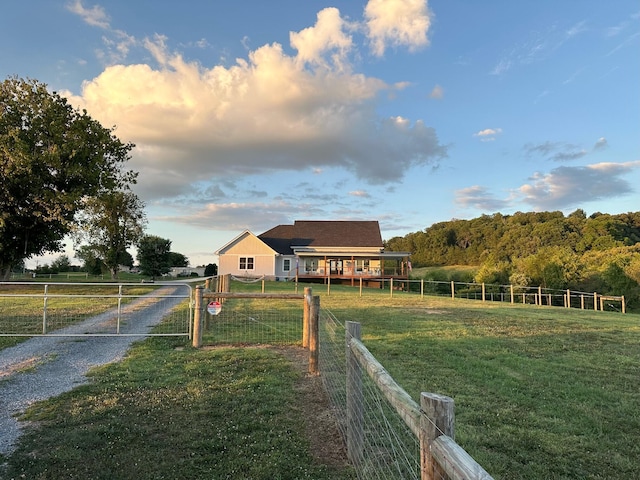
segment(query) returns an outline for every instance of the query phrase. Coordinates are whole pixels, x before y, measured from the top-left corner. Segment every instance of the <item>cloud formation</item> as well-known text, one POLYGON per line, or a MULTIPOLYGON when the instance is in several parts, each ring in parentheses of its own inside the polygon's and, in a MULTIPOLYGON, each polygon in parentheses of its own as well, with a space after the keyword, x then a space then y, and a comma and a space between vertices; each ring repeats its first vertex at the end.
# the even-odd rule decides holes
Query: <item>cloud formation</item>
POLYGON ((495 198, 485 187, 476 185, 458 190, 455 193, 455 203, 465 208, 474 208, 486 212, 496 212, 508 207, 510 205, 509 200, 503 200, 495 198))
POLYGON ((491 75, 501 76, 514 68, 520 67, 542 61, 548 58, 557 50, 570 40, 574 39, 587 30, 586 21, 581 21, 563 30, 559 29, 554 25, 550 27, 545 31, 536 31, 529 33, 523 41, 517 42, 509 48, 504 51, 490 72, 491 75))
POLYGON ((608 146, 607 138, 601 136, 592 147, 591 152, 584 148, 570 143, 546 141, 538 144, 525 144, 524 149, 527 156, 540 155, 550 160, 558 162, 571 161, 577 160, 593 152, 606 149, 608 146))
POLYGON ((519 191, 523 196, 523 201, 538 210, 548 210, 563 209, 589 202, 617 197, 628 194, 634 191, 630 183, 621 177, 635 169, 640 168, 640 161, 620 163, 607 162, 584 166, 571 167, 565 166, 559 167, 546 174, 536 173, 530 178, 530 182, 520 187, 519 191))
POLYGON ((431 19, 427 6, 427 2, 422 0, 369 0, 365 10, 366 26, 373 53, 378 56, 384 55, 387 46, 398 47, 408 47, 411 52, 429 44, 427 33, 430 27, 431 19))
MULTIPOLYGON (((87 109, 91 115, 105 125, 117 125, 117 136, 137 145, 131 165, 141 172, 140 187, 145 198, 183 195, 191 190, 194 179, 205 181, 222 175, 234 176, 286 170, 322 169, 330 167, 344 168, 372 185, 396 181, 412 166, 431 164, 446 156, 446 147, 440 145, 436 132, 422 121, 398 117, 380 118, 374 109, 380 94, 404 88, 405 84, 389 85, 381 80, 354 72, 349 57, 354 47, 353 31, 358 27, 342 19, 337 8, 327 8, 318 13, 315 25, 290 34, 290 45, 297 53, 290 56, 279 43, 263 45, 228 67, 217 65, 210 68, 187 60, 167 46, 168 39, 161 35, 138 41, 154 59, 155 64, 113 64, 92 80, 84 82, 80 95, 63 92, 76 105, 87 109)), ((382 54, 386 45, 416 48, 426 45, 429 18, 425 0, 370 1, 366 11, 366 23, 375 54, 382 54)), ((76 0, 73 11, 102 29, 111 29, 105 12, 97 6, 92 10, 84 9, 80 0, 76 0)))
POLYGON ((640 168, 640 160, 622 163, 605 162, 583 166, 563 166, 553 169, 549 173, 536 172, 529 178, 529 182, 511 191, 508 198, 499 199, 485 187, 477 185, 457 190, 455 194, 455 203, 461 207, 477 209, 483 212, 493 212, 517 208, 521 202, 538 211, 551 210, 568 210, 590 202, 610 199, 636 192, 635 186, 622 177, 640 168))

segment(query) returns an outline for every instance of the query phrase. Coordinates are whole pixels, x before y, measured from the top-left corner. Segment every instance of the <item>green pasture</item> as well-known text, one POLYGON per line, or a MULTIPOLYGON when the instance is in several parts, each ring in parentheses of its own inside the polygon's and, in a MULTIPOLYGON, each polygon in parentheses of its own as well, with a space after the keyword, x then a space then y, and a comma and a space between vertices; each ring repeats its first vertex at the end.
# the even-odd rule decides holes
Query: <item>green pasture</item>
MULTIPOLYGON (((366 288, 361 297, 357 288, 332 286, 329 295, 325 286, 314 285, 314 294, 321 296, 321 308, 329 309, 340 320, 361 322, 364 343, 406 391, 417 401, 422 390, 452 396, 456 405, 456 439, 495 479, 640 479, 640 344, 640 315, 506 304, 424 296, 366 288)), ((207 478, 350 478, 351 471, 325 466, 312 458, 295 385, 301 375, 286 358, 273 349, 219 347, 194 351, 184 340, 152 339, 136 344, 125 361, 95 370, 92 383, 49 401, 36 403, 25 416, 40 427, 29 431, 14 454, 4 459, 9 478, 207 478)), ((294 283, 267 282, 266 291, 294 292, 294 283)), ((232 283, 232 291, 260 291, 261 285, 232 283)), ((289 302, 270 303, 270 310, 291 309, 289 302)))

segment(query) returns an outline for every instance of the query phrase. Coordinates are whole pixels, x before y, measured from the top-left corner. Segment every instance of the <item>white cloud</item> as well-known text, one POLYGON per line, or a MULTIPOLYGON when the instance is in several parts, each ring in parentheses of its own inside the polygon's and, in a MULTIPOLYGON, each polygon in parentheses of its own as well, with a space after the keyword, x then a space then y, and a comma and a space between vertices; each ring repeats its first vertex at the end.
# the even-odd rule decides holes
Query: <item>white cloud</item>
POLYGON ((90 8, 85 8, 81 0, 74 0, 67 3, 66 8, 73 13, 80 16, 83 20, 83 21, 89 25, 105 29, 110 29, 109 18, 103 7, 96 5, 90 8))
POLYGON ((498 135, 502 133, 502 128, 488 128, 477 132, 473 134, 474 137, 478 137, 481 141, 485 142, 494 141, 498 135))
POLYGON ((131 47, 137 44, 135 37, 128 35, 126 32, 111 28, 109 17, 103 7, 96 5, 88 9, 84 7, 82 0, 74 0, 66 4, 66 8, 73 13, 81 17, 83 21, 89 25, 105 30, 105 34, 102 38, 105 49, 98 49, 96 52, 97 57, 105 64, 110 65, 124 60, 127 56, 131 47))
POLYGON ((429 97, 433 99, 440 99, 444 98, 444 89, 439 85, 435 85, 431 92, 430 91, 429 97))
POLYGON ((337 8, 326 8, 318 13, 316 25, 305 29, 299 32, 290 32, 290 45, 298 51, 296 58, 298 62, 328 66, 323 56, 328 52, 332 52, 330 63, 340 67, 344 65, 345 57, 352 47, 352 38, 344 32, 346 26, 337 8))
POLYGON ((186 194, 195 180, 204 181, 216 177, 252 174, 266 171, 316 169, 339 167, 349 170, 370 183, 396 182, 410 166, 434 163, 446 155, 446 148, 439 144, 435 131, 420 120, 377 117, 374 105, 379 94, 396 88, 378 79, 351 72, 344 55, 350 47, 350 38, 339 30, 344 26, 334 8, 321 11, 316 26, 291 36, 298 52, 297 56, 286 55, 279 44, 264 45, 229 67, 218 65, 208 68, 196 62, 185 61, 180 54, 169 51, 168 38, 159 35, 141 42, 158 64, 112 65, 91 81, 84 82, 80 96, 65 92, 74 104, 84 108, 105 126, 116 125, 118 138, 136 143, 131 166, 140 172, 139 191, 147 198, 186 194))
POLYGON ((633 192, 633 187, 622 176, 635 169, 640 168, 640 161, 621 163, 613 163, 609 162, 577 167, 559 167, 546 174, 536 173, 530 178, 531 182, 520 187, 519 191, 524 196, 523 200, 538 210, 549 210, 564 209, 577 206, 586 202, 602 200, 617 197, 633 192))
POLYGON ((426 0, 369 0, 365 10, 367 30, 373 53, 377 56, 383 56, 387 46, 406 46, 412 51, 428 45, 429 41, 427 35, 431 22, 430 13, 428 9, 426 0))

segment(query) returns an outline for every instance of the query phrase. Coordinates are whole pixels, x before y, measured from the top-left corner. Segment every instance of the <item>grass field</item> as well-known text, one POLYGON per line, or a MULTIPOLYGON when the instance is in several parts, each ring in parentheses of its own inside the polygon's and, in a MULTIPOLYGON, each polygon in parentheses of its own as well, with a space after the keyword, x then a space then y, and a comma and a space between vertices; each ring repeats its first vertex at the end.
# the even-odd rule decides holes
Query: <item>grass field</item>
MULTIPOLYGON (((640 316, 547 307, 498 304, 411 295, 367 289, 361 298, 356 290, 332 285, 330 296, 318 285, 313 292, 320 295, 322 308, 328 308, 340 319, 362 322, 363 342, 415 400, 423 390, 452 396, 456 403, 456 439, 495 479, 640 479, 640 344, 640 316)), ((138 344, 125 362, 95 371, 93 383, 31 408, 26 418, 41 421, 41 428, 24 437, 19 449, 7 461, 9 476, 33 478, 350 478, 349 469, 323 466, 311 456, 295 386, 301 375, 286 358, 271 349, 221 348, 210 350, 176 349, 178 340, 153 339, 138 344)), ((292 291, 294 285, 276 281, 268 290, 292 291)), ((233 290, 260 289, 260 285, 233 284, 233 290)))

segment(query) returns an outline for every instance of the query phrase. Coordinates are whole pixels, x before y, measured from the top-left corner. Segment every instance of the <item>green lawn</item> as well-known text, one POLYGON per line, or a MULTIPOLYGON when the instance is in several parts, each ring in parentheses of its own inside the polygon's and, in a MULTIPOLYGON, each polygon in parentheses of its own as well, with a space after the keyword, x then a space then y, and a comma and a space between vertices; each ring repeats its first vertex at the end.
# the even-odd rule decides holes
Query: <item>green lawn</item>
POLYGON ((557 308, 495 304, 461 300, 427 298, 419 304, 406 295, 396 294, 381 305, 371 305, 372 296, 350 301, 347 309, 341 305, 347 299, 333 292, 331 297, 322 299, 323 305, 330 308, 337 317, 361 322, 364 343, 399 383, 418 401, 421 390, 454 397, 456 405, 456 439, 495 479, 621 479, 640 478, 640 316, 557 308))
MULTIPOLYGON (((315 285, 313 293, 321 296, 321 307, 330 309, 341 321, 361 321, 364 343, 416 401, 421 390, 452 396, 456 404, 456 439, 495 479, 640 479, 640 342, 640 315, 426 297, 372 289, 359 296, 357 289, 332 285, 329 296, 324 286, 315 285)), ((7 460, 11 478, 23 474, 28 478, 349 478, 350 472, 321 465, 311 457, 295 385, 301 376, 287 359, 271 349, 250 349, 176 350, 179 340, 152 339, 138 344, 124 362, 97 370, 93 383, 31 408, 27 418, 40 420, 43 427, 24 438, 18 451, 7 460), (244 476, 237 473, 243 465, 253 465, 244 476)), ((274 281, 266 291, 293 291, 294 284, 274 281)), ((260 289, 260 285, 233 284, 233 291, 260 289)))
POLYGON ((31 430, 22 438, 18 449, 8 458, 2 478, 57 479, 120 479, 345 479, 352 478, 350 469, 323 465, 312 457, 309 438, 305 435, 304 412, 296 386, 302 375, 286 358, 275 350, 260 348, 225 348, 202 350, 181 347, 179 341, 155 338, 136 345, 125 361, 96 370, 91 384, 79 387, 54 399, 34 405, 23 419, 38 422, 41 428, 31 430))

